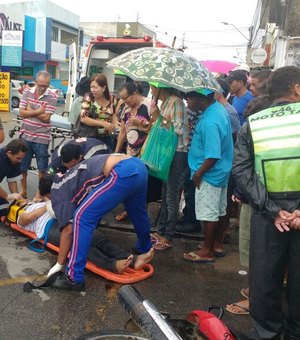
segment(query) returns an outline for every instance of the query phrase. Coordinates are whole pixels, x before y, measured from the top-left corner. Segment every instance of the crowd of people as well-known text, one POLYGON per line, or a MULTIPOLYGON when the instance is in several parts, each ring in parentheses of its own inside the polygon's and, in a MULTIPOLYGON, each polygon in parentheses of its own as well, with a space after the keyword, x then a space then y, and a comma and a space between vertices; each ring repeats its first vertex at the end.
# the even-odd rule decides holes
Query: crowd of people
POLYGON ((249 267, 249 287, 241 287, 244 300, 227 305, 226 309, 233 314, 250 314, 254 327, 244 339, 280 339, 283 333, 285 339, 300 339, 300 271, 298 258, 300 246, 300 185, 297 179, 300 172, 299 124, 300 100, 300 68, 288 66, 274 71, 267 70, 255 71, 249 74, 248 70, 235 70, 218 79, 222 92, 204 89, 183 94, 172 88, 151 86, 152 100, 144 96, 140 84, 128 81, 120 89, 118 99, 110 94, 106 77, 102 74, 82 79, 76 87, 78 96, 74 101, 69 117, 75 139, 67 142, 54 152, 48 165, 48 146, 50 138, 50 115, 55 112, 56 96, 49 90, 50 76, 45 70, 36 75, 36 87, 24 89, 19 115, 23 118, 19 139, 14 139, 0 150, 0 181, 7 177, 9 192, 0 187, 0 215, 5 216, 11 201, 27 198, 27 171, 35 154, 39 173, 39 188, 34 198, 37 203, 25 206, 16 223, 41 235, 48 220, 55 217, 60 234, 60 250, 56 264, 49 270, 48 277, 61 270, 71 252, 65 272, 60 273, 53 285, 63 289, 82 290, 85 286, 84 270, 87 260, 101 258, 102 266, 121 274, 129 265, 138 270, 153 258, 154 252, 166 251, 175 245, 173 241, 176 230, 189 232, 203 228, 204 240, 202 246, 181 255, 183 260, 199 264, 212 263, 225 255, 223 238, 229 233, 229 218, 233 203, 240 205, 239 224, 239 242, 241 265, 249 267), (165 129, 173 128, 177 136, 177 144, 167 180, 163 182, 149 175, 147 168, 140 158, 152 125, 159 117, 165 129), (119 248, 102 235, 97 229, 102 217, 121 203, 125 204, 123 217, 128 215, 133 224, 137 239, 132 253, 119 248), (161 208, 157 230, 152 232, 147 211, 147 203, 161 198, 161 208), (284 283, 287 288, 288 315, 284 320, 281 299, 284 283), (180 198, 183 193, 186 204, 182 219, 178 219, 180 198), (21 179, 21 190, 16 184, 21 179))

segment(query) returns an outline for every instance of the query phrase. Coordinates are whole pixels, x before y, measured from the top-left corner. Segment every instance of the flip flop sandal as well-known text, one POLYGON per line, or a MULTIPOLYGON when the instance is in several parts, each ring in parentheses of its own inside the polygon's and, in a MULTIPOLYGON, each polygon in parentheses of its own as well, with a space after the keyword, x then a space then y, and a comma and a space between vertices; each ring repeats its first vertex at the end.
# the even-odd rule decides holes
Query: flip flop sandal
POLYGON ((213 253, 215 257, 222 258, 220 257, 225 257, 226 255, 224 251, 222 252, 218 251, 214 251, 214 253, 213 253))
POLYGON ((151 233, 150 232, 150 236, 151 240, 158 240, 158 238, 155 234, 151 233))
MULTIPOLYGON (((219 252, 221 251, 214 251, 214 253, 213 253, 215 257, 222 258, 220 257, 225 257, 226 255, 225 251, 219 252)), ((198 248, 199 250, 203 248, 202 247, 201 245, 198 245, 198 248)))
POLYGON ((159 243, 159 240, 154 238, 150 238, 150 241, 152 245, 152 247, 159 243))
POLYGON ((163 237, 156 232, 152 232, 154 233, 150 233, 150 235, 152 238, 159 239, 161 237, 163 237))
POLYGON ((247 299, 249 298, 249 294, 247 294, 247 289, 249 293, 249 288, 243 288, 240 293, 241 293, 241 295, 247 299))
POLYGON ((249 312, 249 308, 243 306, 238 303, 234 303, 229 306, 234 306, 240 308, 241 310, 240 312, 234 311, 230 309, 230 308, 226 306, 226 310, 231 313, 233 314, 240 315, 247 315, 251 314, 249 312))
POLYGON ((115 218, 115 219, 117 222, 121 222, 127 219, 128 217, 128 213, 125 211, 121 212, 123 213, 118 214, 115 218))
POLYGON ((160 242, 159 241, 153 245, 153 249, 156 250, 160 250, 158 251, 165 250, 172 248, 174 246, 170 243, 160 242))
POLYGON ((185 253, 183 254, 183 258, 185 261, 197 263, 214 263, 215 261, 215 259, 214 258, 204 257, 199 256, 196 252, 192 251, 193 252, 185 253))
POLYGON ((159 243, 159 239, 157 237, 150 233, 150 239, 152 246, 153 246, 158 243, 159 243))

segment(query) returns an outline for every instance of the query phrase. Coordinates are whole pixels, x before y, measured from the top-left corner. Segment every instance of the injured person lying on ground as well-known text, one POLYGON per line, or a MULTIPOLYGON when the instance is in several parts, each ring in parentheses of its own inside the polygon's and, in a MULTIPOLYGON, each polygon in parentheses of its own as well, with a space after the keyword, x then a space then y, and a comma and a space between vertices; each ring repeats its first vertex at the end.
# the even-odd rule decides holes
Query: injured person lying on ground
MULTIPOLYGON (((102 233, 97 228, 93 234, 92 244, 88 256, 88 260, 97 266, 112 272, 120 274, 128 267, 134 268, 136 270, 142 269, 144 265, 150 261, 153 257, 154 253, 152 249, 147 253, 136 256, 112 242, 102 233)), ((18 202, 18 205, 20 209, 16 219, 17 225, 23 229, 36 233, 37 237, 45 237, 44 233, 47 223, 55 218, 50 199, 50 194, 52 181, 49 181, 49 176, 40 180, 39 186, 39 190, 43 197, 44 201, 37 203, 32 203, 25 200, 18 202)), ((54 223, 49 232, 47 241, 57 246, 59 245, 60 233, 57 223, 54 223)))

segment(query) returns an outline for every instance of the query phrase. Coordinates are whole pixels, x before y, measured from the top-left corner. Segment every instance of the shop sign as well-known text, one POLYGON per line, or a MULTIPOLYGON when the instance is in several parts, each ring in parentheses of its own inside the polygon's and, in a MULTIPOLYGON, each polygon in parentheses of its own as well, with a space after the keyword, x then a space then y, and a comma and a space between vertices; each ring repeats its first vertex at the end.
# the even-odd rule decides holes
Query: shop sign
POLYGON ((2 31, 5 30, 21 30, 22 28, 22 24, 15 22, 11 20, 9 20, 10 18, 3 13, 0 13, 0 37, 2 37, 2 31))
POLYGON ((2 33, 2 58, 1 62, 2 66, 10 66, 21 67, 22 65, 22 58, 23 36, 23 31, 11 31, 3 30, 2 33))
POLYGON ((8 72, 0 72, 0 111, 10 112, 10 73, 8 72))

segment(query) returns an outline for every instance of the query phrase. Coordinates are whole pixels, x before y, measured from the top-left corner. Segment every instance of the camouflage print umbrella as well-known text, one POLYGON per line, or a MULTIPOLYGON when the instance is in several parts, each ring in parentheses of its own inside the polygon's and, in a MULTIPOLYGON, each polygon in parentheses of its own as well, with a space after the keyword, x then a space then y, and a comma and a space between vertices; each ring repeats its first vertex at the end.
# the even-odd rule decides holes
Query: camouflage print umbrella
POLYGON ((185 93, 204 89, 208 89, 219 92, 221 91, 220 87, 213 75, 194 58, 182 52, 173 49, 163 48, 146 47, 127 52, 115 58, 108 62, 108 67, 120 71, 129 77, 136 81, 142 81, 151 83, 158 87, 169 87, 174 88, 185 93))

